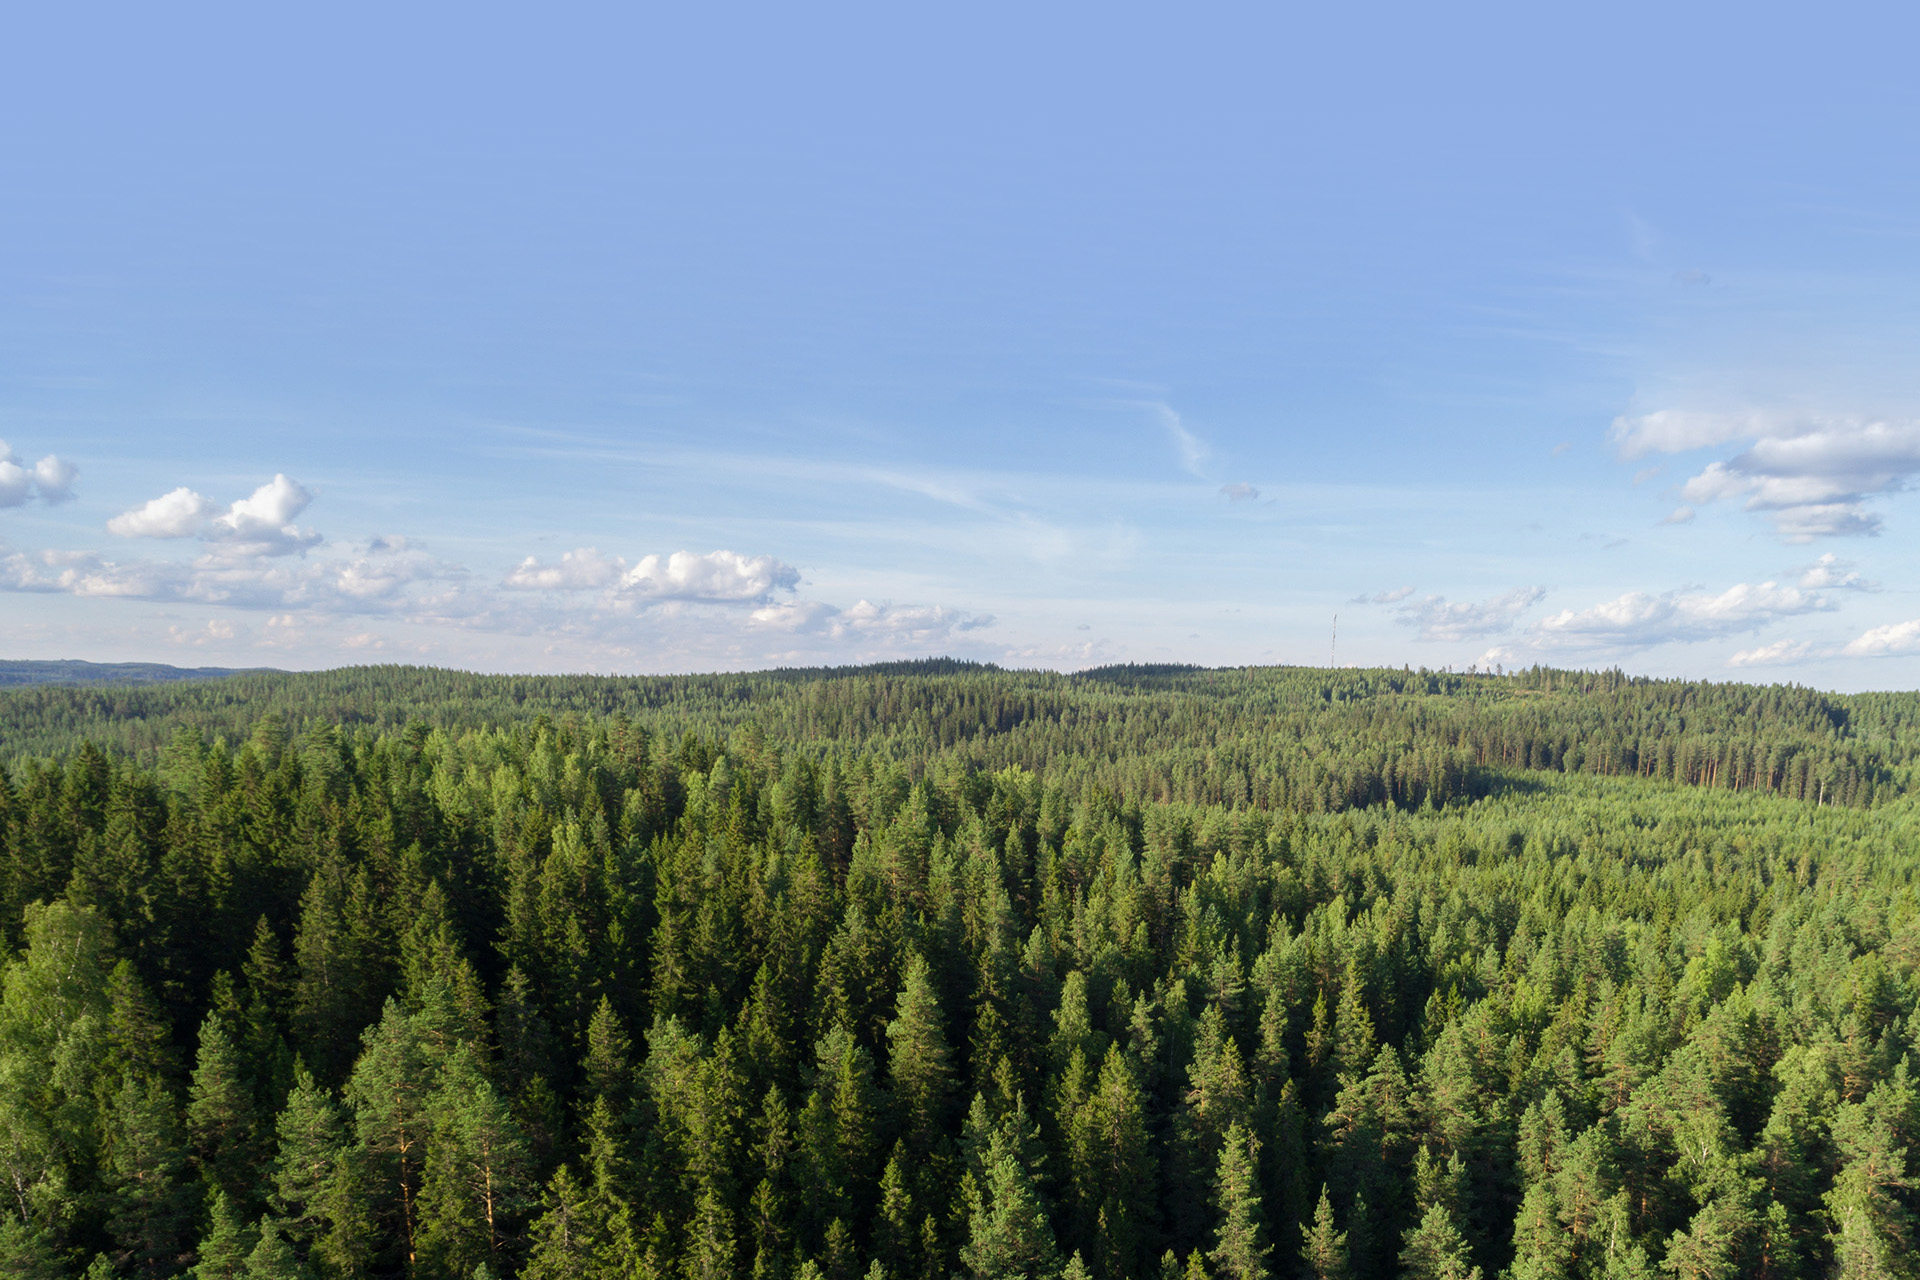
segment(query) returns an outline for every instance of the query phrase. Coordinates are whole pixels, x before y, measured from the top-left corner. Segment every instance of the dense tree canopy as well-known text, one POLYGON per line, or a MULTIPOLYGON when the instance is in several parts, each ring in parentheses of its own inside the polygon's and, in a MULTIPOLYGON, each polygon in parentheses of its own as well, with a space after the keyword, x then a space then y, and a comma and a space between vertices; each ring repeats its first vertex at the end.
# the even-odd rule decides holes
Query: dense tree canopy
POLYGON ((1113 669, 1066 677, 933 662, 909 667, 649 680, 503 678, 393 667, 102 690, 37 688, 0 693, 0 1003, 0 1273, 39 1277, 928 1277, 1519 1277, 1920 1276, 1920 1081, 1911 1058, 1920 941, 1912 730, 1920 697, 1630 680, 1619 673, 1113 669))

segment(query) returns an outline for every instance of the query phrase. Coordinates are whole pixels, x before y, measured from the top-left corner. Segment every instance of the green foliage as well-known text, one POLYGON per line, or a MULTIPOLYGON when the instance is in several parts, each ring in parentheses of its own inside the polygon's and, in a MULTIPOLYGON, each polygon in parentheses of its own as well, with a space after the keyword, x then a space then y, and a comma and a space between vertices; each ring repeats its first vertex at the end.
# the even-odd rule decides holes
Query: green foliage
POLYGON ((0 692, 0 935, 0 1273, 340 1279, 721 1277, 1392 1277, 1913 1276, 1920 1242, 1920 1099, 1910 1058, 1920 1026, 1920 825, 1911 791, 1919 699, 1631 680, 1616 673, 1113 669, 1067 677, 931 663, 915 667, 650 680, 496 679, 394 668, 150 687, 0 692))

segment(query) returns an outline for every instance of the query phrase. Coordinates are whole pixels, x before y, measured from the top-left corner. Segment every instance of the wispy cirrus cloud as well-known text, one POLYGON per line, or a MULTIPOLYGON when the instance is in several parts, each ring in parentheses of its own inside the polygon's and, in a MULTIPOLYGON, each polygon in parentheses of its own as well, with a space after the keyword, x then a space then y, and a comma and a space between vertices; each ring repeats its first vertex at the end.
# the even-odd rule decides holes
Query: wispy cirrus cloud
POLYGON ((1212 455, 1212 449, 1207 442, 1187 427, 1181 415, 1169 405, 1161 402, 1151 402, 1148 406, 1158 417, 1174 446, 1183 469, 1197 478, 1206 478, 1205 464, 1212 455))
POLYGON ((836 639, 851 637, 876 637, 922 644, 942 640, 957 633, 986 629, 995 625, 994 617, 938 606, 899 606, 862 599, 844 610, 815 600, 766 605, 752 612, 751 621, 755 627, 779 631, 824 634, 836 639))

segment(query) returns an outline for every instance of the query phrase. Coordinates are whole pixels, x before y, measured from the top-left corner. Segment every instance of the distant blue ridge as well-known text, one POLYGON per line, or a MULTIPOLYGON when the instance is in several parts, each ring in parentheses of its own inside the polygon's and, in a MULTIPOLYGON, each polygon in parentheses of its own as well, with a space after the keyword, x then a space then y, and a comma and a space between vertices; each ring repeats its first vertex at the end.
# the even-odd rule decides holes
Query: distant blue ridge
POLYGON ((42 685, 96 686, 141 685, 193 680, 219 679, 237 675, 272 673, 272 668, 233 669, 212 667, 183 668, 157 663, 96 663, 78 660, 20 661, 0 660, 0 688, 42 685))

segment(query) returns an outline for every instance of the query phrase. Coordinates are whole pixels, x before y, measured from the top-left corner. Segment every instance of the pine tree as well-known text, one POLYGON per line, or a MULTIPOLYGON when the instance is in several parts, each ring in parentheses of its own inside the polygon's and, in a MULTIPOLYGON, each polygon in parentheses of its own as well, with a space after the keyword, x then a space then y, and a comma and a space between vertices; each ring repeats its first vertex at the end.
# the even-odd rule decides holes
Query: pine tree
POLYGON ((1559 1220, 1556 1200, 1549 1182, 1539 1181, 1527 1188, 1513 1226, 1513 1245, 1515 1260, 1514 1280, 1566 1280, 1569 1274, 1570 1242, 1559 1220))
POLYGON ((376 1221, 384 1219, 407 1267, 414 1266, 418 1252, 420 1186, 426 1159, 430 1123, 427 1112, 431 1081, 422 1046, 411 1020, 395 1001, 388 1000, 381 1022, 367 1029, 364 1053, 353 1071, 346 1093, 354 1112, 358 1144, 368 1157, 374 1202, 368 1206, 376 1221))
POLYGON ((425 1120, 429 1127, 419 1201, 419 1255, 452 1276, 464 1276, 483 1263, 500 1263, 504 1245, 530 1201, 526 1141, 506 1104, 479 1068, 471 1050, 463 1044, 444 1064, 435 1090, 425 1104, 425 1120))

